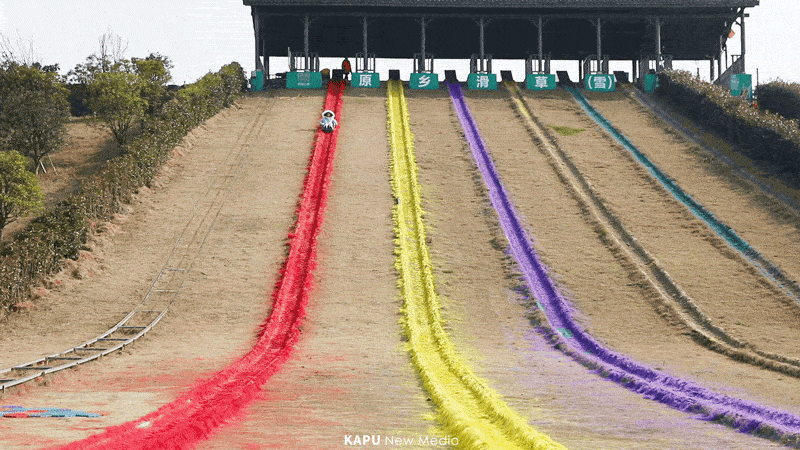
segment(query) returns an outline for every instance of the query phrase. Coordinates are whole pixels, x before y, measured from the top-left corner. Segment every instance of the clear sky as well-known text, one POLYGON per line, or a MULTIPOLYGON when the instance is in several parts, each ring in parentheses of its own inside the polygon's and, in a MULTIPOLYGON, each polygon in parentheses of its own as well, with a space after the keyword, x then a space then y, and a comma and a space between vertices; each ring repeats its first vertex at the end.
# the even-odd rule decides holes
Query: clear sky
MULTIPOLYGON (((254 42, 250 9, 237 0, 0 0, 0 33, 13 42, 32 43, 35 56, 44 64, 60 64, 62 74, 73 68, 98 49, 98 37, 110 30, 128 42, 127 57, 143 57, 154 51, 170 57, 176 66, 173 70, 174 83, 191 82, 231 61, 239 61, 248 73, 254 68, 254 42)), ((746 21, 747 72, 756 75, 756 68, 761 82, 779 78, 800 83, 800 38, 797 31, 800 18, 800 0, 761 0, 761 5, 747 10, 750 16, 746 21)), ((679 66, 708 78, 709 62, 683 63, 679 66)), ((389 67, 410 71, 410 62, 389 61, 378 64, 378 71, 385 72, 389 67)), ((448 68, 459 69, 460 78, 468 65, 443 62, 436 65, 438 72, 448 68)), ((503 63, 495 64, 495 69, 513 69, 517 74, 523 71, 523 61, 504 67, 503 63)), ((739 36, 736 28, 737 35, 729 41, 729 54, 739 54, 739 36)), ((273 58, 272 71, 285 70, 285 58, 273 58)), ((630 70, 630 63, 621 63, 620 70, 630 70)), ((571 64, 568 69, 577 72, 577 64, 571 64)), ((334 61, 323 61, 323 66, 334 64, 334 61)))

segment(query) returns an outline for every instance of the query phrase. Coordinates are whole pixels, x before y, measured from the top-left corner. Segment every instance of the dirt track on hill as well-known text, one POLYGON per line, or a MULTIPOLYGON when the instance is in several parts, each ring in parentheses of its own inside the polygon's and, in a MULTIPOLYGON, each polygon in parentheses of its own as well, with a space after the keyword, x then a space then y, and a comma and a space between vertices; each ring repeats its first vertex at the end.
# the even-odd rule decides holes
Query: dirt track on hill
POLYGON ((188 277, 178 300, 166 317, 143 339, 121 353, 79 368, 53 375, 44 384, 23 386, 4 395, 1 402, 36 407, 56 406, 104 413, 100 418, 80 420, 3 420, 0 424, 0 448, 38 448, 57 443, 65 443, 99 432, 105 427, 138 418, 188 389, 194 381, 217 371, 250 348, 258 326, 269 311, 268 302, 284 255, 286 235, 292 223, 321 103, 321 95, 297 96, 281 100, 260 96, 241 100, 239 108, 230 109, 211 119, 196 134, 193 145, 171 161, 171 169, 159 180, 161 185, 149 196, 142 195, 121 234, 109 238, 103 253, 105 270, 79 282, 71 281, 51 294, 39 308, 3 327, 2 366, 25 362, 45 352, 62 350, 90 338, 115 323, 138 302, 164 263, 172 242, 186 224, 197 201, 217 176, 226 176, 224 162, 229 153, 243 148, 250 156, 188 277))
MULTIPOLYGON (((119 354, 5 394, 0 403, 71 408, 104 413, 97 419, 0 419, 0 449, 25 449, 70 442, 148 413, 246 352, 265 314, 283 255, 323 99, 322 92, 281 91, 248 97, 206 123, 175 158, 153 192, 143 191, 127 216, 118 217, 121 234, 101 237, 102 271, 53 291, 36 309, 0 326, 0 367, 75 345, 109 327, 138 302, 160 268, 177 231, 186 224, 200 192, 221 172, 226 153, 242 148, 249 156, 173 310, 147 337, 119 354)), ((395 272, 384 90, 347 90, 327 212, 320 239, 315 285, 294 357, 263 387, 264 398, 251 406, 246 417, 196 447, 200 449, 340 448, 346 435, 363 434, 412 438, 435 433, 435 423, 425 417, 433 412, 408 360, 398 323, 400 303, 395 272)), ((526 316, 528 300, 518 292, 521 284, 445 90, 430 92, 407 91, 437 286, 451 339, 472 368, 536 429, 573 449, 752 449, 778 446, 691 417, 630 392, 591 373, 545 343, 526 316)), ((741 364, 700 347, 655 310, 653 295, 602 242, 589 219, 515 116, 504 92, 466 95, 500 173, 554 277, 579 310, 582 322, 600 341, 643 362, 730 394, 800 414, 799 380, 741 364)), ((528 97, 546 123, 587 129, 581 134, 557 139, 614 208, 678 279, 724 324, 767 347, 796 353, 800 328, 779 305, 778 294, 714 244, 702 226, 659 190, 562 92, 528 97), (738 293, 772 305, 771 316, 747 315, 752 308, 729 309, 738 293), (688 244, 688 251, 672 253, 672 243, 688 244)), ((636 122, 635 127, 648 127, 647 144, 666 149, 673 138, 650 123, 636 122)), ((702 183, 715 199, 729 188, 712 176, 702 183)), ((751 222, 769 230, 776 222, 753 213, 751 222)), ((725 202, 757 203, 747 191, 725 202)), ((792 239, 781 221, 774 232, 792 239)))
MULTIPOLYGON (((629 392, 586 371, 546 345, 525 319, 524 301, 515 291, 518 277, 504 252, 506 244, 485 196, 473 178, 479 176, 460 137, 460 129, 447 99, 422 102, 408 93, 423 187, 431 193, 424 199, 430 220, 434 266, 442 265, 436 274, 441 293, 449 300, 445 318, 451 322, 457 347, 474 362, 474 369, 536 428, 571 448, 733 448, 770 447, 769 443, 701 422, 629 392), (450 121, 437 118, 450 113, 450 121)), ((515 116, 503 93, 489 94, 470 93, 467 99, 505 184, 511 191, 556 279, 570 293, 588 327, 609 344, 609 337, 618 337, 626 346, 613 348, 634 352, 638 359, 673 372, 672 368, 691 366, 695 372, 709 369, 703 363, 737 368, 739 364, 701 348, 663 320, 647 301, 648 293, 632 283, 627 272, 600 241, 578 207, 515 116), (693 366, 696 353, 705 356, 700 366, 693 366)), ((733 388, 720 383, 712 385, 729 394, 733 388)), ((749 368, 750 376, 765 372, 749 368)))
POLYGON ((389 152, 386 134, 385 91, 348 89, 344 101, 327 211, 319 241, 318 267, 301 339, 292 358, 264 388, 265 401, 255 404, 246 420, 223 431, 197 449, 266 448, 328 449, 342 446, 347 435, 389 436, 417 441, 420 436, 426 436, 434 423, 423 418, 432 411, 424 393, 420 388, 403 345, 398 324, 400 304, 395 271, 391 209, 393 201, 389 181, 389 152))
POLYGON ((792 211, 756 189, 752 184, 737 177, 682 135, 665 126, 647 109, 623 92, 616 92, 606 96, 592 95, 588 96, 593 105, 621 131, 664 172, 677 182, 681 187, 712 212, 723 222, 735 229, 739 235, 765 256, 776 264, 793 280, 800 280, 800 251, 796 244, 800 239, 800 212, 792 211))
MULTIPOLYGON (((564 91, 536 96, 528 95, 528 101, 545 124, 587 129, 576 136, 557 136, 558 143, 642 245, 649 250, 710 318, 732 334, 755 344, 797 355, 797 342, 800 330, 796 306, 764 282, 708 230, 658 187, 649 181, 649 176, 588 118, 564 91)), ((799 380, 736 363, 706 351, 695 345, 683 351, 683 345, 666 340, 653 342, 653 336, 674 336, 679 330, 647 330, 641 326, 658 322, 653 305, 647 305, 646 296, 640 301, 610 304, 598 300, 610 296, 598 290, 580 295, 573 291, 578 309, 589 316, 589 325, 612 346, 647 363, 741 396, 798 412, 800 401, 791 392, 796 392, 799 380), (723 387, 735 379, 735 387, 723 387), (626 311, 621 315, 608 312, 626 311)), ((644 129, 639 135, 648 135, 648 148, 667 148, 673 141, 669 134, 651 124, 639 123, 644 129)), ((596 289, 590 279, 597 277, 587 270, 572 289, 596 289)), ((717 185, 716 198, 725 203, 727 193, 725 184, 707 182, 706 189, 710 191, 717 185)), ((619 281, 607 286, 613 290, 612 299, 616 298, 619 281)), ((575 274, 573 262, 568 264, 569 270, 575 274)), ((543 231, 533 233, 540 239, 543 231)))

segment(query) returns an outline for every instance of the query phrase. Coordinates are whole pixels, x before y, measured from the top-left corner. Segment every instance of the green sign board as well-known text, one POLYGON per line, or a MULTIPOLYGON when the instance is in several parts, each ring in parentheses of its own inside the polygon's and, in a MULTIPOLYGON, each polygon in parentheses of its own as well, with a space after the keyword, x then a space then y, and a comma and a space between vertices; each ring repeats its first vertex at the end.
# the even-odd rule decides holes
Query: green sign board
POLYGON ((527 74, 526 81, 526 88, 529 90, 552 90, 556 88, 556 76, 553 74, 527 74))
POLYGON ((252 72, 250 81, 251 91, 256 92, 254 91, 259 91, 263 90, 264 82, 264 74, 262 70, 257 70, 252 72))
POLYGON ((365 72, 363 73, 352 73, 351 87, 372 88, 376 88, 380 87, 380 81, 378 73, 370 72, 365 72))
POLYGON ((430 73, 412 73, 410 76, 409 87, 412 89, 424 89, 431 90, 439 88, 438 74, 430 73))
POLYGON ((615 90, 615 77, 611 74, 588 74, 585 78, 585 88, 590 91, 601 92, 611 92, 615 90))
POLYGON ((469 89, 478 90, 497 90, 497 81, 496 74, 488 73, 470 73, 468 76, 468 85, 469 89))
POLYGON ((322 80, 320 72, 286 72, 286 79, 287 82, 286 87, 290 89, 317 89, 322 87, 322 80))
POLYGON ((651 93, 655 91, 659 86, 658 81, 658 75, 654 74, 645 74, 644 77, 644 88, 645 92, 651 93))
POLYGON ((742 96, 752 100, 752 76, 749 74, 733 74, 730 78, 730 88, 732 96, 742 96))

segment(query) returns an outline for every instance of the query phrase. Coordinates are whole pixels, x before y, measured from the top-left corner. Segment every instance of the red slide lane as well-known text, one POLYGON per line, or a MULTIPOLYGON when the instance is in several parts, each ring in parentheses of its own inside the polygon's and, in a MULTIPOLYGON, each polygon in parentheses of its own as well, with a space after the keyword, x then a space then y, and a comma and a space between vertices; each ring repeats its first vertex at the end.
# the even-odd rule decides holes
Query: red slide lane
MULTIPOLYGON (((318 130, 316 140, 297 213, 297 222, 293 231, 289 235, 289 252, 272 296, 273 310, 263 325, 254 348, 242 358, 207 380, 199 382, 189 391, 170 403, 137 420, 109 428, 104 432, 59 448, 63 450, 178 449, 188 449, 211 435, 219 428, 241 417, 247 405, 258 399, 262 387, 290 356, 299 337, 299 328, 304 316, 316 264, 316 240, 323 221, 339 128, 329 134, 318 130)), ((344 82, 331 82, 324 108, 334 111, 341 126, 341 111, 344 82)))

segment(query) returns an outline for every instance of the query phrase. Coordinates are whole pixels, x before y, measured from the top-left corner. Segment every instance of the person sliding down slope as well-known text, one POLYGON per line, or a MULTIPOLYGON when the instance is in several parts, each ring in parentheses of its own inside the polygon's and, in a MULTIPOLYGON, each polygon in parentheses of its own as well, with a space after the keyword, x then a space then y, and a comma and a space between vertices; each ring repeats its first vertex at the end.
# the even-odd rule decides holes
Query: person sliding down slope
POLYGON ((320 126, 322 130, 327 133, 332 133, 338 124, 335 118, 335 113, 330 110, 325 110, 322 114, 322 118, 320 121, 320 126))

